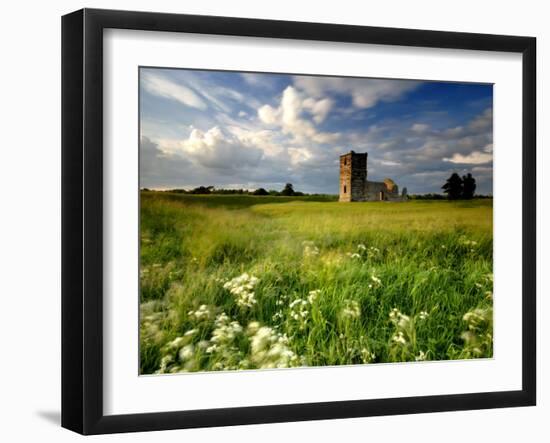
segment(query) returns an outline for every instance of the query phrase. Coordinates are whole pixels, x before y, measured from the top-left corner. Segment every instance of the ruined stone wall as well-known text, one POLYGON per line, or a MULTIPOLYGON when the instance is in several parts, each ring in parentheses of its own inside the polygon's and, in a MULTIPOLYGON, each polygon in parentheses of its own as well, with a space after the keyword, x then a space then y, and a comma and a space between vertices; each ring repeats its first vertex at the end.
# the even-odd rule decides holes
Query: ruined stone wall
POLYGON ((396 201, 401 199, 400 195, 399 197, 398 186, 391 180, 387 179, 383 182, 366 181, 365 186, 365 196, 367 201, 396 201))
POLYGON ((357 153, 351 151, 348 153, 340 156, 340 178, 339 201, 343 202, 358 201, 403 201, 407 199, 406 195, 400 197, 398 185, 391 178, 385 178, 383 182, 367 181, 367 153, 357 153))

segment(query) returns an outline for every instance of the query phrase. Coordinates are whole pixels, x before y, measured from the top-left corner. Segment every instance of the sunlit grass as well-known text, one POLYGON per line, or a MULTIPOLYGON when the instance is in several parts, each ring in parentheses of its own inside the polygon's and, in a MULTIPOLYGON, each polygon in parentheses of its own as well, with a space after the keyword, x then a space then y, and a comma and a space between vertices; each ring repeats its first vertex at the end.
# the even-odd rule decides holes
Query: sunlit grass
POLYGON ((487 357, 492 357, 492 200, 478 200, 463 202, 433 201, 339 203, 332 197, 206 196, 144 192, 141 196, 141 373, 329 365, 487 357))

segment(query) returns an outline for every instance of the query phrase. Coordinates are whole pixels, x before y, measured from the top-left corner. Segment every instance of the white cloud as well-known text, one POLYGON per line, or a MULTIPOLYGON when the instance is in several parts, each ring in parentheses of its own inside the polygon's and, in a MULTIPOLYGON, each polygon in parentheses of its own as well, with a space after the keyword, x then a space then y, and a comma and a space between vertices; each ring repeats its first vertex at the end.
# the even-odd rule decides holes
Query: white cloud
POLYGON ((449 162, 457 164, 482 164, 491 162, 493 157, 492 154, 478 151, 474 151, 466 155, 456 153, 450 158, 444 158, 443 161, 449 162))
POLYGON ((288 151, 290 158, 292 164, 295 165, 306 162, 310 159, 312 158, 312 153, 309 149, 305 148, 289 148, 288 151))
POLYGON ((394 101, 398 99, 407 92, 416 88, 421 82, 416 81, 398 80, 364 79, 332 77, 294 76, 294 83, 295 85, 309 94, 315 97, 325 96, 330 93, 346 94, 351 96, 353 105, 357 108, 370 108, 376 105, 380 101, 394 101))
POLYGON ((156 75, 150 72, 142 73, 141 81, 145 89, 152 94, 162 97, 168 98, 179 102, 187 106, 203 110, 207 108, 206 103, 191 89, 176 83, 162 76, 156 75))
POLYGON ((247 83, 252 86, 264 86, 268 80, 268 79, 269 78, 264 75, 260 74, 248 73, 240 73, 240 75, 245 81, 247 83))
POLYGON ((492 108, 488 108, 479 116, 471 121, 468 126, 471 130, 478 131, 483 131, 492 128, 493 119, 493 115, 492 108))
POLYGON ((262 122, 268 125, 273 125, 277 124, 279 118, 280 112, 279 110, 272 107, 266 104, 258 109, 258 116, 262 122))
POLYGON ((259 108, 258 112, 258 116, 261 121, 268 125, 280 125, 283 133, 293 136, 295 141, 301 143, 307 142, 324 143, 329 143, 333 142, 339 138, 340 134, 336 133, 318 132, 312 122, 302 117, 302 110, 309 110, 312 115, 315 122, 319 123, 325 119, 332 106, 332 101, 328 99, 315 100, 310 98, 303 98, 301 94, 292 86, 288 86, 283 93, 280 105, 277 109, 269 105, 265 105, 259 108))
POLYGON ((414 132, 421 134, 425 133, 429 130, 430 126, 426 124, 416 123, 411 126, 411 130, 414 132))
POLYGON ((243 144, 236 136, 225 134, 219 127, 214 127, 205 132, 198 129, 193 129, 189 137, 186 139, 170 144, 165 141, 159 143, 159 147, 163 152, 173 155, 179 155, 189 159, 199 164, 204 167, 217 169, 230 170, 234 170, 256 165, 261 159, 263 154, 262 150, 256 147, 243 144))
POLYGON ((274 141, 274 133, 270 130, 255 130, 247 129, 237 126, 232 126, 227 129, 243 144, 249 147, 261 149, 266 156, 275 156, 280 154, 285 150, 282 146, 274 141))
POLYGON ((461 126, 457 126, 457 127, 446 129, 448 130, 445 130, 444 134, 449 137, 455 137, 459 136, 464 132, 464 128, 461 126))
POLYGON ((322 123, 325 120, 333 105, 333 101, 328 98, 321 99, 317 101, 312 98, 306 98, 302 103, 303 107, 309 110, 313 116, 313 120, 318 124, 322 123))

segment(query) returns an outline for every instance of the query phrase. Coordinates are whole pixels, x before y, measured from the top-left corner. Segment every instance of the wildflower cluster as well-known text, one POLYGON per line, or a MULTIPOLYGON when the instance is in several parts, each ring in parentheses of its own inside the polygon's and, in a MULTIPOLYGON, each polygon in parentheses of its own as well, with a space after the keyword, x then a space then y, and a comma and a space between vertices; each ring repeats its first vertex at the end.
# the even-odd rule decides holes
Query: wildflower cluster
POLYGON ((342 346, 342 351, 346 356, 348 360, 357 363, 362 363, 366 364, 374 362, 376 358, 376 354, 371 349, 368 338, 364 335, 356 336, 351 336, 348 334, 341 333, 339 336, 340 342, 342 346))
POLYGON ((238 343, 243 335, 243 327, 237 321, 231 320, 229 316, 222 312, 215 320, 215 328, 209 341, 209 345, 205 349, 206 354, 210 355, 213 362, 212 368, 215 370, 228 370, 241 369, 247 366, 245 362, 244 366, 241 362, 244 357, 241 351, 238 343))
POLYGON ((222 347, 231 345, 237 336, 242 332, 243 328, 237 321, 233 321, 223 312, 215 319, 215 328, 212 333, 212 337, 210 341, 213 345, 206 349, 206 353, 211 353, 216 351, 222 347))
POLYGON ((376 357, 375 353, 370 351, 368 348, 362 348, 361 351, 361 358, 363 363, 370 363, 374 361, 375 361, 376 357))
POLYGON ((380 249, 372 246, 368 247, 364 244, 361 243, 357 245, 356 251, 352 252, 348 252, 346 255, 352 259, 367 259, 372 260, 380 257, 381 253, 380 249))
POLYGON ((211 316, 211 311, 210 309, 207 305, 203 304, 201 305, 200 305, 198 309, 188 311, 188 316, 192 319, 196 320, 197 321, 208 320, 211 316))
POLYGON ((235 297, 237 305, 243 308, 252 308, 257 302, 255 297, 254 288, 260 280, 258 278, 247 273, 243 273, 243 274, 225 283, 223 287, 229 291, 235 297))
POLYGON ((193 370, 196 366, 196 362, 194 361, 195 353, 195 346, 191 343, 193 336, 197 331, 194 329, 186 332, 183 336, 177 337, 166 344, 162 349, 163 356, 160 363, 160 367, 156 372, 157 374, 174 373, 193 370))
POLYGON ((341 314, 342 318, 347 319, 355 319, 360 317, 361 315, 361 309, 359 303, 355 300, 354 300, 349 299, 345 301, 343 309, 341 310, 341 314))
POLYGON ((308 301, 311 305, 315 301, 321 292, 321 290, 317 289, 318 290, 313 290, 308 293, 308 301))
POLYGON ((289 342, 288 337, 284 334, 278 333, 268 326, 262 326, 257 322, 251 322, 246 330, 250 337, 250 360, 254 366, 261 369, 266 368, 285 368, 299 365, 299 361, 298 357, 288 346, 289 342))
POLYGON ((390 341, 390 353, 395 360, 400 361, 406 361, 414 359, 416 361, 422 361, 427 359, 427 353, 421 350, 415 355, 417 348, 416 335, 417 333, 416 328, 419 322, 425 322, 429 316, 428 311, 422 311, 417 315, 412 317, 404 314, 397 308, 393 308, 389 315, 389 318, 395 329, 390 341))
POLYGON ((492 335, 493 325, 493 311, 491 307, 485 308, 476 308, 467 312, 463 317, 463 321, 467 324, 467 330, 461 335, 465 343, 465 347, 462 356, 468 358, 491 354, 493 339, 492 335))
POLYGON ((373 273, 372 275, 371 273, 370 280, 371 280, 369 284, 368 283, 368 287, 372 289, 373 288, 381 287, 382 286, 382 282, 380 278, 378 277, 373 273))
POLYGON ((298 329, 303 330, 305 329, 309 319, 310 311, 312 305, 318 295, 320 291, 316 290, 317 291, 310 291, 307 298, 299 298, 295 299, 289 303, 288 307, 289 307, 288 315, 291 321, 291 323, 298 327, 298 329))
POLYGON ((162 324, 166 318, 164 307, 164 303, 157 301, 151 301, 140 304, 140 337, 144 342, 155 343, 160 343, 164 338, 164 334, 162 324))
POLYGON ((319 248, 311 241, 303 241, 302 244, 304 248, 303 253, 304 257, 308 257, 317 256, 319 255, 319 248))
POLYGON ((476 248, 478 247, 478 242, 473 240, 467 239, 465 236, 461 236, 459 240, 459 244, 468 250, 468 252, 472 253, 476 252, 476 248))

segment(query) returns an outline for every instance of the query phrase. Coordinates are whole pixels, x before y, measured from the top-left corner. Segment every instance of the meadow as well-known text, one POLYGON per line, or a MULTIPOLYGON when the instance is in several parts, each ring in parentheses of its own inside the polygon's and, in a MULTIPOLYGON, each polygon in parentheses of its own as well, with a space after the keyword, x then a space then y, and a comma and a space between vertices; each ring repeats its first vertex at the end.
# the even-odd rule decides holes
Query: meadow
POLYGON ((492 358, 492 250, 492 200, 380 202, 340 203, 332 196, 282 197, 239 195, 193 195, 141 191, 140 226, 140 370, 142 374, 360 364, 479 358, 492 358))

